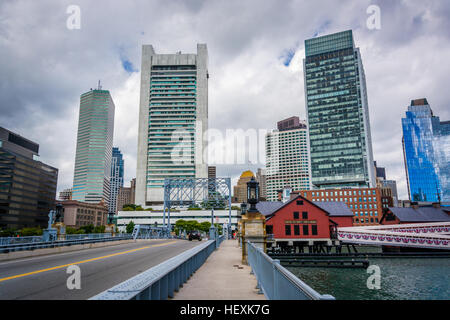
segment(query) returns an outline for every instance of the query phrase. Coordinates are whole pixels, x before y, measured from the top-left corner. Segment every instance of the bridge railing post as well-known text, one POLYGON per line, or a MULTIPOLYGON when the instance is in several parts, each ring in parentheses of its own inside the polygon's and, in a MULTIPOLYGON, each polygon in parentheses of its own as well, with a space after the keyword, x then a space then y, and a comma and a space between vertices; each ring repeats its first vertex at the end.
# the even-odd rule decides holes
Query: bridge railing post
POLYGON ((273 295, 271 299, 274 300, 280 300, 279 282, 279 278, 280 274, 277 269, 277 265, 279 265, 281 260, 275 259, 273 261, 273 295))

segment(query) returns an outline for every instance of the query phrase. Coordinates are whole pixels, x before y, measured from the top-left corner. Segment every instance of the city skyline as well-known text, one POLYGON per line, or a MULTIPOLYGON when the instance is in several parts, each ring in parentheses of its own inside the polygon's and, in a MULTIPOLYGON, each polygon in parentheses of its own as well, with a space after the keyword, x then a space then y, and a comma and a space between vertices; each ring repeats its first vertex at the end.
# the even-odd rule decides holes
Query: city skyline
MULTIPOLYGON (((46 14, 31 5, 30 10, 36 9, 29 23, 36 26, 29 35, 21 34, 21 29, 10 22, 5 30, 13 31, 26 42, 29 51, 37 52, 51 64, 78 75, 58 84, 56 68, 44 72, 39 84, 32 74, 24 88, 12 72, 22 73, 19 64, 39 75, 41 71, 29 55, 15 54, 22 52, 13 44, 0 43, 2 61, 9 61, 10 66, 1 65, 6 75, 11 74, 7 92, 1 92, 2 125, 24 136, 29 136, 42 145, 44 161, 59 169, 58 191, 71 187, 75 154, 76 128, 76 98, 99 79, 108 85, 117 107, 117 114, 114 144, 124 149, 126 181, 136 176, 137 121, 139 100, 140 50, 141 44, 152 43, 163 53, 178 51, 193 52, 196 42, 207 43, 210 55, 210 126, 223 130, 227 128, 272 128, 273 112, 258 113, 259 109, 279 111, 278 120, 295 115, 305 120, 301 59, 304 55, 303 41, 314 36, 352 29, 363 56, 368 86, 374 155, 380 166, 386 167, 389 179, 398 180, 399 198, 407 199, 406 181, 401 144, 401 121, 407 101, 420 97, 427 97, 435 112, 444 121, 450 118, 447 105, 449 99, 443 86, 449 80, 448 71, 438 62, 449 54, 447 29, 441 20, 450 10, 446 2, 438 2, 431 5, 418 2, 410 4, 381 4, 382 28, 378 30, 367 30, 367 3, 354 4, 345 10, 345 18, 330 5, 328 9, 314 10, 316 5, 278 4, 278 14, 273 13, 272 22, 262 26, 262 30, 251 29, 251 23, 263 15, 271 14, 272 5, 264 4, 255 9, 253 18, 246 22, 243 15, 238 14, 234 21, 237 27, 225 22, 225 32, 209 26, 213 21, 200 20, 207 13, 230 12, 232 6, 211 4, 190 7, 184 4, 174 4, 169 7, 186 19, 174 30, 163 29, 160 35, 151 32, 151 25, 147 25, 140 19, 131 27, 114 35, 115 28, 110 24, 99 33, 105 38, 92 46, 97 53, 90 57, 73 46, 85 46, 87 40, 80 39, 92 30, 93 24, 90 19, 97 9, 90 13, 88 2, 79 1, 84 14, 82 28, 78 31, 64 30, 65 6, 49 6, 46 14), (39 17, 54 14, 57 18, 59 10, 61 18, 46 21, 46 27, 54 29, 68 53, 55 57, 48 50, 30 41, 28 37, 40 38, 39 17), (290 12, 307 11, 311 17, 308 22, 293 22, 286 18, 291 16, 290 12), (15 110, 31 111, 30 119, 17 116, 15 110), (77 56, 78 68, 73 68, 70 57, 77 56), (280 109, 275 102, 281 97, 286 98, 280 109), (184 37, 185 33, 193 32, 196 37, 184 37), (391 9, 401 18, 392 18, 391 9), (230 32, 239 27, 246 32, 230 32), (200 26, 189 25, 198 19, 200 26), (183 37, 175 35, 184 28, 183 37), (238 43, 242 46, 232 46, 227 43, 238 43), (120 38, 130 34, 126 41, 120 38), (236 82, 235 74, 241 75, 236 82), (96 62, 98 67, 91 69, 96 62)), ((257 166, 217 166, 217 175, 237 177, 246 167, 255 171, 257 166)), ((9 16, 19 15, 20 3, 16 5, 10 3, 0 5, 9 16)), ((123 7, 123 20, 133 14, 142 17, 138 11, 123 7)), ((242 12, 250 11, 250 4, 241 4, 242 12)), ((104 23, 106 18, 100 15, 98 23, 104 23)), ((46 47, 55 47, 51 42, 46 47)))

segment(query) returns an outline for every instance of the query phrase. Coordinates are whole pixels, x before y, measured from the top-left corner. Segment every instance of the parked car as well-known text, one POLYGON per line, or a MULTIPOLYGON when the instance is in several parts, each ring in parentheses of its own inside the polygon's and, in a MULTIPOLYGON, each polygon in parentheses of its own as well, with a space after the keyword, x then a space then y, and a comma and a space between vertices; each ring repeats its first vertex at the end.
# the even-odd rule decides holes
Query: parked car
POLYGON ((189 241, 196 240, 202 241, 200 240, 202 240, 201 235, 199 231, 191 231, 188 236, 189 241))

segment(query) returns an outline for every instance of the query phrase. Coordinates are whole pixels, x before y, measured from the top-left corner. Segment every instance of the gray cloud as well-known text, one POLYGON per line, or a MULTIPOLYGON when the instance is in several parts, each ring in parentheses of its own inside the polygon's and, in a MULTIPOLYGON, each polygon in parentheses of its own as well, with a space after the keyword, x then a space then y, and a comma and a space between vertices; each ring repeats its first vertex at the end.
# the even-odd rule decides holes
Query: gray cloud
MULTIPOLYGON (((153 44, 157 53, 195 52, 197 43, 208 43, 210 63, 210 127, 222 130, 229 128, 275 128, 277 120, 294 115, 305 116, 302 61, 304 40, 318 34, 353 29, 357 46, 361 48, 367 79, 374 154, 380 166, 386 166, 389 177, 398 180, 400 196, 407 197, 401 142, 401 119, 411 99, 427 97, 434 112, 444 120, 450 119, 447 88, 450 81, 448 58, 450 54, 450 3, 443 1, 297 1, 219 0, 199 1, 95 1, 20 0, 0 2, 0 124, 41 144, 41 159, 60 169, 58 190, 72 185, 78 115, 79 96, 102 80, 103 88, 110 90, 116 104, 115 143, 124 153, 126 181, 135 176, 140 74, 134 70, 140 70, 141 44, 153 44), (371 3, 381 6, 382 29, 373 31, 366 28, 366 9, 371 3), (81 7, 81 30, 67 30, 66 25, 66 7, 72 3, 81 7), (284 65, 283 54, 293 49, 295 54, 289 66, 284 65), (124 61, 128 62, 131 69, 124 68, 124 61)), ((219 166, 218 174, 236 176, 247 167, 256 170, 256 166, 219 166)))

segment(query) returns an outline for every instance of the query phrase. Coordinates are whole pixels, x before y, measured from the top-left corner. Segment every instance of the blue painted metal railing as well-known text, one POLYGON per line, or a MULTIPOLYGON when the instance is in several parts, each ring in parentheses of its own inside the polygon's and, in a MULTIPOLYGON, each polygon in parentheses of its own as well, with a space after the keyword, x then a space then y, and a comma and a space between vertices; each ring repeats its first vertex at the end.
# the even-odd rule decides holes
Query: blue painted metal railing
POLYGON ((48 248, 52 248, 64 246, 68 246, 84 244, 103 242, 118 241, 123 240, 127 240, 131 239, 131 234, 120 234, 114 237, 94 238, 81 239, 69 240, 63 240, 44 242, 43 241, 37 242, 17 243, 5 245, 0 245, 0 253, 5 253, 17 251, 32 250, 48 248))
POLYGON ((215 240, 210 240, 145 271, 142 273, 119 284, 89 299, 92 300, 165 300, 174 296, 174 292, 178 290, 190 277, 206 260, 209 256, 220 244, 223 241, 224 235, 215 240))
POLYGON ((219 236, 218 236, 215 241, 216 241, 216 248, 218 248, 225 239, 225 236, 223 235, 219 236))
POLYGON ((336 300, 332 295, 321 295, 281 265, 279 260, 274 260, 265 253, 264 253, 262 249, 257 247, 249 241, 247 243, 248 262, 258 282, 258 287, 266 297, 268 300, 336 300))
POLYGON ((13 244, 33 243, 41 242, 42 240, 42 236, 25 236, 23 237, 0 237, 0 246, 3 246, 13 244))
POLYGON ((112 234, 113 233, 93 233, 91 234, 73 234, 67 235, 65 236, 66 240, 70 240, 87 239, 97 239, 113 237, 112 234))
MULTIPOLYGON (((19 244, 34 243, 43 242, 43 236, 23 236, 21 237, 0 237, 0 246, 15 244, 19 244)), ((89 234, 68 234, 65 236, 65 240, 91 239, 108 238, 112 237, 112 233, 93 233, 89 234)), ((120 234, 117 235, 120 236, 120 234)))

